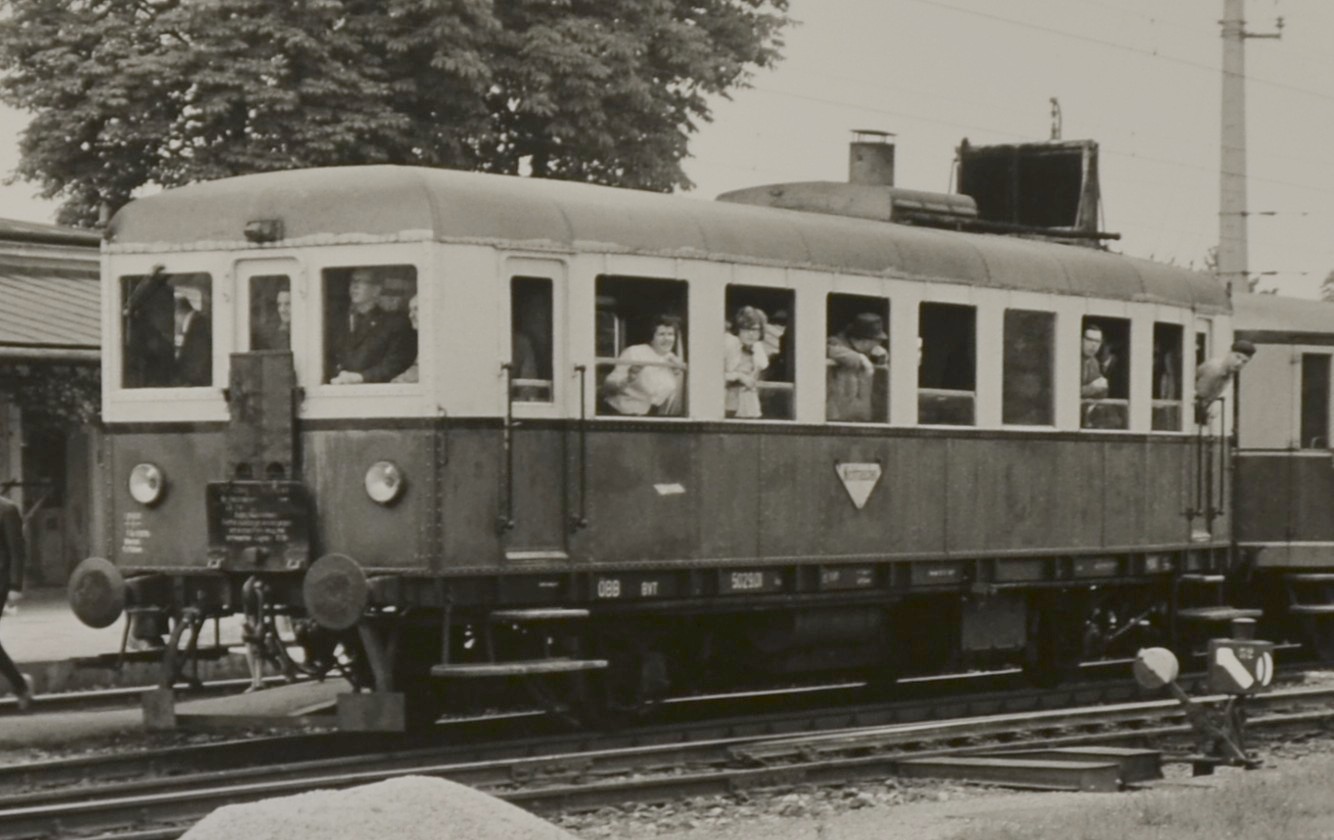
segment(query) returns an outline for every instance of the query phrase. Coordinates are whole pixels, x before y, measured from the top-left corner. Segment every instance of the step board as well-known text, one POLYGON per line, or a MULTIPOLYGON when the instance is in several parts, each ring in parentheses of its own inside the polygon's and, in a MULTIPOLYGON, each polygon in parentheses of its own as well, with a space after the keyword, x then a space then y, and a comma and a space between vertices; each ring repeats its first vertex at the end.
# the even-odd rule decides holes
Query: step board
POLYGON ((1263 614, 1263 610, 1257 609, 1236 608, 1225 606, 1215 606, 1211 607, 1183 608, 1177 611, 1177 617, 1184 621, 1217 622, 1224 622, 1242 618, 1259 619, 1263 614))
POLYGON ((538 660, 488 663, 442 664, 431 667, 431 676, 441 678, 489 678, 556 674, 607 669, 608 661, 604 660, 544 659, 538 660))
POLYGON ((489 617, 492 622, 508 622, 519 623, 587 619, 590 613, 588 609, 576 608, 534 608, 530 609, 520 609, 498 610, 492 612, 489 617))
POLYGON ((1010 787, 1081 791, 1112 792, 1120 790, 1120 765, 1114 761, 1062 761, 993 757, 964 757, 943 756, 934 758, 908 759, 897 763, 898 775, 909 777, 953 779, 962 781, 981 782, 1010 787))
POLYGON ((1161 752, 1157 750, 1099 746, 1074 747, 988 752, 985 757, 1056 761, 1090 762, 1097 763, 1111 761, 1118 763, 1120 782, 1124 785, 1155 781, 1163 778, 1161 752))
POLYGON ((1282 576, 1284 581, 1290 583, 1334 583, 1334 573, 1289 573, 1282 576))
POLYGON ((1184 583, 1199 584, 1207 584, 1214 585, 1223 583, 1226 579, 1224 575, 1220 574, 1183 574, 1178 578, 1180 582, 1184 583))
POLYGON ((1315 616, 1324 615, 1334 615, 1334 604, 1293 604, 1288 607, 1288 611, 1293 614, 1302 615, 1311 615, 1315 616))

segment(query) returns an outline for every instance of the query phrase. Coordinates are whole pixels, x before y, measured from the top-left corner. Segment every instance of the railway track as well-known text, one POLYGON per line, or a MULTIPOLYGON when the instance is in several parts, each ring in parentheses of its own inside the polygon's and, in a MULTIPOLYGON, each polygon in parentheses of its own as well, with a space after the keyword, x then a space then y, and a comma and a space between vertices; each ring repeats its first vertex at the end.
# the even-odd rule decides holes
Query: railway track
MULTIPOLYGON (((568 735, 465 747, 447 746, 287 761, 280 765, 211 770, 93 785, 86 782, 0 797, 0 835, 13 839, 107 832, 138 839, 176 837, 194 821, 220 805, 325 788, 349 787, 409 773, 444 777, 488 791, 539 813, 801 784, 832 784, 893 775, 902 760, 977 751, 979 738, 1013 747, 1043 747, 1180 735, 1190 731, 1173 701, 1130 702, 1071 710, 1051 707, 1077 698, 1088 701, 1104 686, 1078 686, 1062 691, 981 695, 944 704, 937 700, 815 712, 779 714, 681 726, 650 727, 613 735, 568 735)), ((1276 692, 1255 700, 1254 726, 1318 725, 1334 718, 1334 688, 1305 688, 1276 692)), ((289 758, 294 741, 274 739, 255 748, 270 760, 276 751, 289 758)), ((5 780, 11 785, 23 777, 18 767, 5 780)), ((35 765, 29 767, 29 784, 41 777, 35 765)))

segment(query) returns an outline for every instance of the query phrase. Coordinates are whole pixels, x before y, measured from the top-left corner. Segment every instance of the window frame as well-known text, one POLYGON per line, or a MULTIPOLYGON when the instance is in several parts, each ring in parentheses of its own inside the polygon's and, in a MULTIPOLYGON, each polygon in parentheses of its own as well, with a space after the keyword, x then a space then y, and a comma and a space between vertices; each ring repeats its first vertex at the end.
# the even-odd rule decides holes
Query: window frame
MULTIPOLYGON (((512 280, 522 277, 549 281, 551 291, 551 400, 547 402, 512 400, 512 410, 516 418, 545 418, 580 417, 578 401, 580 383, 573 368, 570 342, 580 327, 570 322, 569 282, 570 266, 567 261, 543 256, 509 254, 501 262, 501 302, 498 308, 497 377, 500 363, 513 363, 512 309, 512 280)), ((596 396, 594 382, 595 366, 590 365, 586 374, 589 378, 587 390, 593 393, 594 403, 584 411, 588 418, 595 418, 596 396)), ((500 402, 500 412, 504 411, 509 398, 502 382, 497 391, 500 402)))
MULTIPOLYGON (((718 337, 720 362, 723 358, 726 345, 726 334, 735 334, 735 330, 726 328, 742 304, 735 303, 732 296, 738 289, 743 294, 749 290, 763 295, 787 296, 788 321, 783 335, 795 344, 783 348, 789 353, 790 381, 769 382, 770 387, 758 389, 762 400, 764 390, 788 392, 788 416, 726 417, 726 369, 722 367, 715 386, 721 395, 719 418, 727 423, 750 422, 770 422, 787 424, 803 422, 802 395, 811 388, 802 389, 803 369, 801 348, 810 343, 808 336, 810 329, 804 329, 806 320, 813 320, 816 313, 802 314, 803 296, 790 282, 762 282, 767 279, 750 272, 737 271, 721 288, 722 307, 718 337)), ((769 308, 761 307, 770 323, 773 315, 779 310, 770 313, 769 308)), ((784 281, 789 280, 786 272, 780 272, 784 281)), ((823 419, 823 402, 820 415, 823 419)))
POLYGON ((842 424, 883 426, 892 423, 894 399, 894 355, 892 351, 894 336, 893 324, 894 308, 894 299, 887 294, 870 294, 834 288, 823 289, 825 342, 821 347, 825 371, 823 397, 823 422, 829 424, 842 424), (872 375, 872 418, 867 420, 833 419, 829 418, 829 374, 835 363, 828 358, 827 345, 830 338, 845 329, 849 319, 845 317, 839 319, 844 325, 839 328, 839 322, 830 322, 830 311, 836 297, 850 303, 855 299, 877 302, 875 313, 881 317, 883 327, 888 336, 883 345, 886 352, 885 363, 875 365, 875 371, 872 375), (877 380, 883 371, 884 379, 882 403, 878 407, 874 399, 877 380), (876 419, 877 407, 881 416, 876 419))
MULTIPOLYGON (((607 260, 589 274, 591 282, 587 283, 587 321, 582 321, 582 328, 565 320, 570 329, 585 329, 587 365, 584 414, 590 420, 622 422, 681 422, 691 420, 697 413, 695 380, 698 375, 695 362, 698 340, 692 327, 697 284, 677 271, 657 271, 658 266, 641 263, 622 264, 607 260), (597 342, 599 286, 604 280, 620 282, 644 282, 676 285, 684 298, 678 302, 683 335, 678 335, 678 351, 686 367, 680 385, 683 402, 681 413, 669 415, 602 413, 602 382, 617 365, 617 358, 599 356, 597 342)), ((617 349, 617 357, 628 346, 645 342, 631 340, 627 335, 623 346, 617 349)), ((550 404, 553 408, 567 404, 565 399, 550 404)), ((516 403, 515 406, 541 406, 545 404, 516 403)))
POLYGON ((959 300, 934 295, 921 297, 914 310, 914 336, 922 341, 914 358, 919 358, 913 405, 914 426, 922 428, 975 429, 991 427, 989 419, 984 412, 981 361, 982 337, 984 333, 984 325, 994 319, 995 307, 984 300, 980 301, 970 298, 959 300), (927 357, 926 337, 922 333, 922 322, 923 310, 927 307, 950 307, 972 310, 972 390, 940 388, 924 386, 921 369, 927 357), (925 392, 944 396, 972 394, 972 422, 967 424, 953 423, 931 423, 922 421, 921 398, 925 392))
POLYGON ((999 391, 1000 413, 1000 428, 1010 430, 1053 430, 1059 427, 1059 368, 1060 316, 1054 309, 1035 308, 1026 301, 1022 303, 1009 302, 1000 309, 1001 360, 1001 378, 999 391), (1005 408, 1009 370, 1005 363, 1009 349, 1007 318, 1010 312, 1046 316, 1049 324, 1049 340, 1047 364, 1047 378, 1049 395, 1046 407, 1048 419, 1047 423, 1028 423, 1008 422, 1005 418, 1005 408))

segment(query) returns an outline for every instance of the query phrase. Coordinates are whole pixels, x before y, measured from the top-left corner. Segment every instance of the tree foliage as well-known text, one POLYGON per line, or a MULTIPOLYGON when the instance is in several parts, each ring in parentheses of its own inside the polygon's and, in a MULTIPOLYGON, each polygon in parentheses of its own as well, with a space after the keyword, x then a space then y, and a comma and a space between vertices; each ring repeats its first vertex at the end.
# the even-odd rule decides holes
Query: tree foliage
POLYGON ((100 370, 95 364, 19 363, 0 364, 0 396, 26 412, 36 413, 50 421, 60 423, 71 428, 97 422, 100 418, 101 389, 100 370))
POLYGON ((778 61, 788 0, 0 0, 7 14, 0 16, 0 98, 34 115, 22 138, 18 177, 39 183, 44 197, 62 199, 61 222, 91 225, 103 201, 114 210, 145 185, 168 186, 256 171, 330 165, 397 163, 516 173, 526 159, 534 175, 663 191, 691 186, 681 167, 690 133, 710 117, 709 98, 743 86, 753 71, 778 61))

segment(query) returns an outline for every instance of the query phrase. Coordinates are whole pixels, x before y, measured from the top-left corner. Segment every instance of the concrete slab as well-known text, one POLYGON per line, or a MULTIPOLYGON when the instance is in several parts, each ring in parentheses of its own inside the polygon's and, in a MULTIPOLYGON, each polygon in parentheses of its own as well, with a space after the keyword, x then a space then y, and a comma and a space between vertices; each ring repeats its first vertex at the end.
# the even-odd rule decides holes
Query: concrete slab
MULTIPOLYGON (((16 663, 55 661, 111 653, 119 651, 124 630, 124 619, 110 627, 98 630, 84 626, 70 611, 64 589, 36 589, 25 592, 15 611, 5 613, 0 619, 0 641, 16 663)), ((220 637, 223 644, 239 644, 241 637, 241 618, 232 616, 220 623, 220 637)), ((211 642, 213 637, 211 623, 201 641, 211 642)))
MULTIPOLYGON (((137 707, 123 709, 91 712, 77 711, 20 715, 12 711, 0 712, 0 751, 26 748, 51 748, 71 745, 81 741, 145 735, 143 712, 137 707)), ((340 678, 318 683, 301 683, 276 687, 253 693, 184 701, 176 705, 178 713, 243 715, 252 717, 298 715, 333 703, 337 695, 350 690, 350 686, 340 678)))

